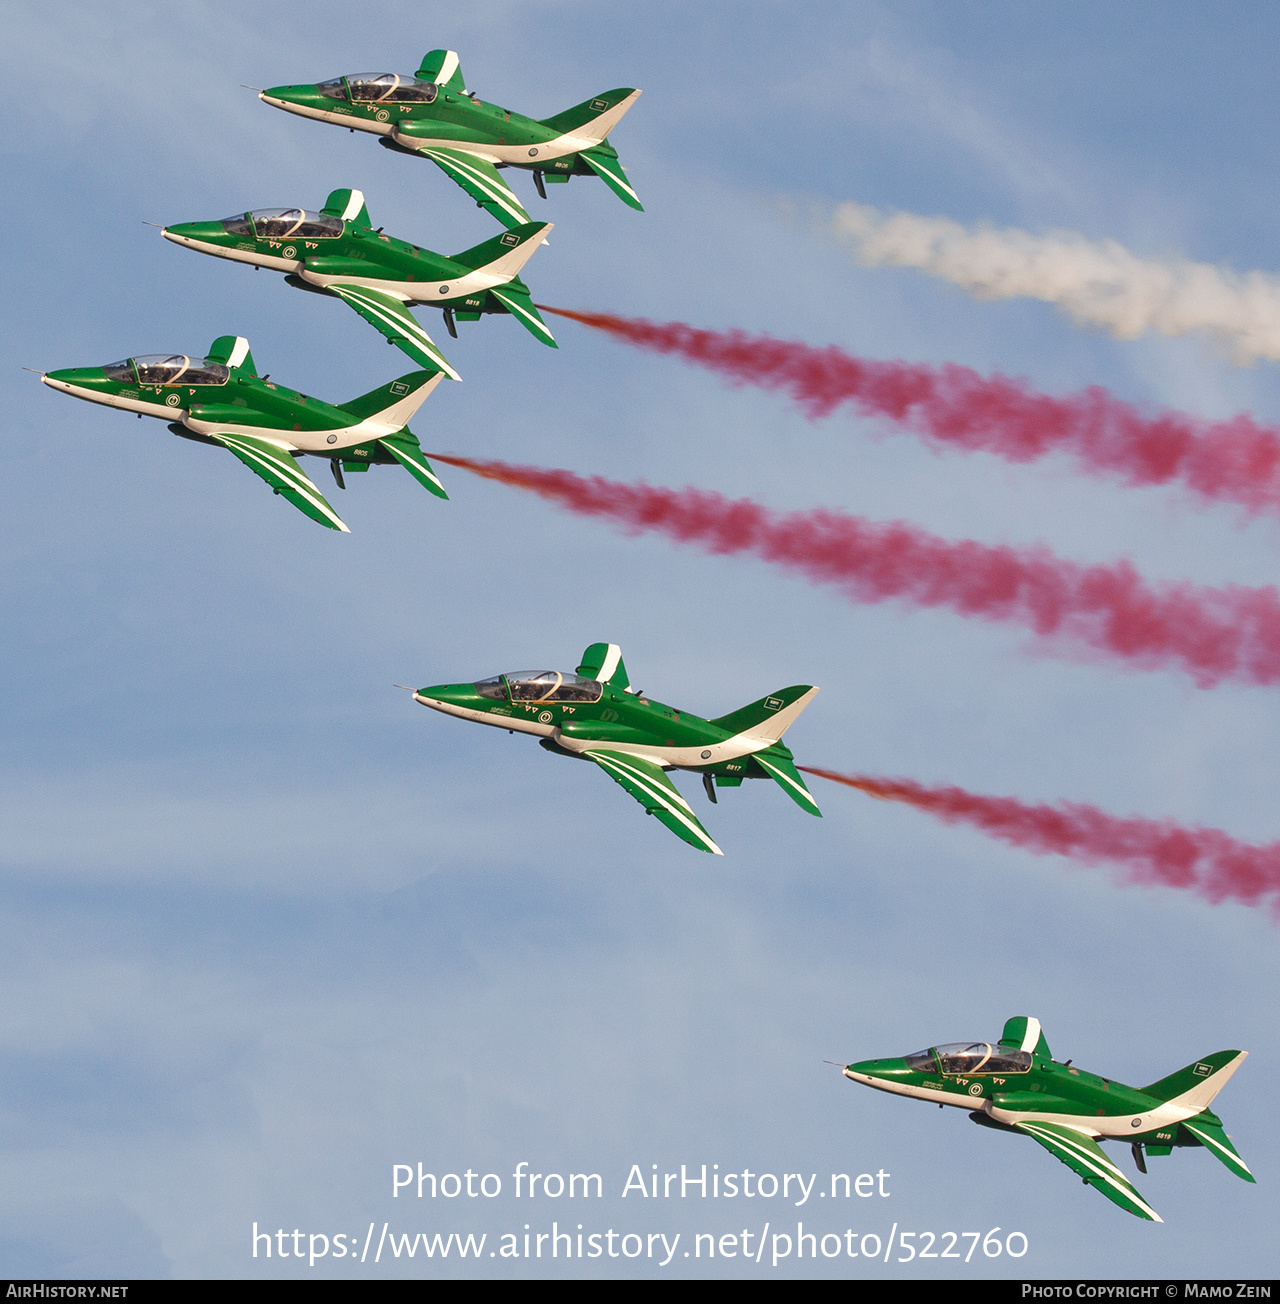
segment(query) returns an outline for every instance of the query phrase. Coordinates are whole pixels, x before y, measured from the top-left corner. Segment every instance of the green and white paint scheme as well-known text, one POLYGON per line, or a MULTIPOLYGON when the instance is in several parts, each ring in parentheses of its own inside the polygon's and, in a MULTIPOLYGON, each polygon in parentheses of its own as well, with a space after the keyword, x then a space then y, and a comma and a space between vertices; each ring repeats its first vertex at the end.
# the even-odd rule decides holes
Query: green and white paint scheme
POLYGON ((319 213, 297 208, 253 210, 218 221, 180 224, 161 228, 166 240, 208 254, 285 273, 289 285, 342 299, 419 365, 441 370, 452 379, 460 378, 409 309, 410 304, 429 304, 443 310, 448 331, 456 337, 455 320, 477 321, 483 313, 508 313, 545 345, 558 347, 518 274, 552 228, 552 224, 530 222, 449 258, 374 230, 361 191, 344 189, 333 191, 319 213))
POLYGON ((206 358, 169 354, 136 357, 106 365, 42 373, 43 384, 78 398, 169 421, 175 435, 225 448, 309 517, 333 530, 350 531, 296 462, 303 453, 328 459, 336 482, 344 489, 343 470, 363 472, 376 463, 403 465, 428 491, 443 499, 448 496, 406 424, 445 375, 440 369, 415 371, 349 402, 335 406, 287 388, 259 375, 246 338, 225 335, 214 341, 206 358))
POLYGON ((1167 1156, 1175 1146, 1203 1146, 1237 1176, 1251 1183, 1255 1180, 1209 1106, 1248 1053, 1231 1049, 1213 1053, 1150 1085, 1137 1089, 1054 1060, 1037 1018, 1020 1016, 1007 1020, 999 1043, 958 1043, 936 1046, 903 1058, 867 1060, 843 1068, 847 1078, 884 1091, 969 1110, 971 1120, 986 1127, 1030 1136, 1097 1190, 1130 1213, 1155 1222, 1163 1221, 1098 1145, 1101 1140, 1127 1140, 1139 1173, 1147 1173, 1144 1155, 1167 1156))
POLYGON ((539 737, 541 746, 556 754, 591 761, 684 841, 702 851, 723 855, 665 772, 678 769, 700 772, 708 799, 716 803, 716 788, 737 787, 747 778, 773 778, 805 812, 821 815, 781 737, 819 690, 806 685, 785 688, 718 719, 707 720, 659 703, 631 688, 618 645, 599 643, 586 648, 576 673, 553 671, 501 674, 479 682, 424 687, 413 694, 416 702, 460 718, 539 737))
POLYGON ((503 225, 515 230, 531 219, 498 171, 515 167, 532 173, 539 193, 545 199, 547 182, 565 183, 573 176, 598 175, 630 207, 643 210, 607 136, 642 93, 630 88, 610 90, 546 120, 535 120, 483 101, 467 89, 456 52, 436 49, 425 56, 416 74, 385 73, 343 76, 317 84, 278 86, 258 93, 264 102, 302 116, 378 134, 385 147, 430 159, 503 225))

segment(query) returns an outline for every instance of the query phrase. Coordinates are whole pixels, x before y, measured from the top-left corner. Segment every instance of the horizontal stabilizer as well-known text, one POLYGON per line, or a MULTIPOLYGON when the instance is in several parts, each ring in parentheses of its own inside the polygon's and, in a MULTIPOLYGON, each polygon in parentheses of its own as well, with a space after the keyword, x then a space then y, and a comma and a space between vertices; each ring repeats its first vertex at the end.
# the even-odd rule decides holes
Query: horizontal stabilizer
POLYGON ((373 421, 385 427, 384 434, 396 434, 404 427, 443 377, 444 372, 420 370, 403 376, 351 401, 338 405, 339 409, 348 413, 358 421, 373 421))
POLYGON ((407 430, 394 435, 385 436, 379 441, 424 487, 437 496, 447 500, 448 495, 423 453, 417 439, 407 430))
POLYGON ((550 347, 558 348, 555 339, 533 303, 528 290, 514 288, 509 284, 490 288, 490 293, 506 306, 510 314, 536 338, 550 347))
POLYGON ((1247 1055, 1245 1051, 1227 1050, 1214 1053, 1151 1085, 1141 1088, 1142 1092, 1159 1100, 1198 1110, 1207 1108, 1247 1055))
POLYGON ((753 759, 773 777, 788 795, 806 812, 821 817, 821 812, 796 768, 793 760, 783 747, 776 746, 754 754, 753 759))
POLYGON ((1251 1183, 1257 1181, 1235 1149, 1220 1123, 1211 1121, 1202 1114, 1183 1121, 1182 1127, 1196 1137, 1205 1148, 1216 1157, 1236 1175, 1251 1183))
POLYGON ((627 205, 639 211, 643 211, 643 206, 616 156, 609 155, 598 149, 588 149, 580 152, 579 157, 591 167, 627 205))
POLYGON ((780 690, 738 710, 709 722, 733 735, 746 735, 754 739, 776 743, 818 692, 817 688, 806 685, 799 685, 780 690))

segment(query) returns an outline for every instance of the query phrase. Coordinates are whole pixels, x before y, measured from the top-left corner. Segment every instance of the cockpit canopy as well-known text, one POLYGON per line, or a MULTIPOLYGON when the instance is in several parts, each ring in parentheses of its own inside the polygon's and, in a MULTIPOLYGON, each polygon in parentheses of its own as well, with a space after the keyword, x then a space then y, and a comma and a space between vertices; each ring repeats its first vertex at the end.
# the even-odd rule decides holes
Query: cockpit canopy
POLYGON ((284 239, 333 238, 343 235, 344 224, 341 218, 295 208, 281 209, 257 210, 223 219, 221 225, 228 234, 267 239, 284 239))
POLYGON ((335 99, 350 99, 354 102, 377 103, 431 103, 437 98, 438 86, 433 82, 421 81, 411 74, 382 73, 353 75, 318 84, 317 89, 327 97, 335 99))
POLYGON ((203 359, 193 359, 185 355, 146 355, 107 365, 103 369, 109 379, 128 384, 175 386, 221 385, 228 383, 230 372, 226 365, 203 359))
POLYGON ((599 681, 574 674, 555 671, 538 672, 513 672, 477 682, 475 686, 479 695, 498 700, 510 700, 520 702, 546 702, 550 703, 573 702, 591 703, 600 701, 604 687, 599 681))
POLYGON ((1009 1074, 1029 1072, 1032 1066, 1031 1052, 1010 1049, 986 1043, 950 1043, 905 1056, 905 1063, 914 1072, 936 1073, 940 1070, 945 1075, 968 1076, 979 1074, 1009 1074))

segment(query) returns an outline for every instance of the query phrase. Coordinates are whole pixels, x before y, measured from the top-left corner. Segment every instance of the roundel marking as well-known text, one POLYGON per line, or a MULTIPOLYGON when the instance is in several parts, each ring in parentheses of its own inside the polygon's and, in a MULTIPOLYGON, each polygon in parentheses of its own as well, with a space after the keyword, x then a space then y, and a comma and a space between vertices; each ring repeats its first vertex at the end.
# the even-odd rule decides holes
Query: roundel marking
POLYGON ((710 758, 712 754, 710 750, 703 750, 701 753, 701 758, 705 760, 710 758))
POLYGON ((531 148, 528 152, 529 157, 533 157, 537 156, 538 152, 538 148, 531 148))
POLYGON ((969 1094, 972 1096, 980 1096, 982 1093, 982 1086, 978 1083, 973 1083, 968 1089, 969 1094))
POLYGON ((330 434, 327 438, 327 443, 331 445, 337 443, 337 438, 336 434, 330 434))
POLYGON ((168 406, 175 407, 180 406, 181 402, 180 394, 172 393, 167 396, 165 401, 168 406))
POLYGON ((441 285, 439 288, 439 293, 442 295, 447 295, 449 292, 449 285, 441 285))
POLYGON ((388 110, 384 109, 380 109, 375 114, 376 119, 380 122, 388 122, 390 114, 388 110))
POLYGON ((550 723, 553 717, 551 711, 544 710, 538 714, 538 720, 542 723, 550 723))
POLYGON ((1138 1128, 1142 1126, 1142 1118, 1135 1118, 1131 1120, 1131 1127, 1138 1128))
POLYGON ((295 258, 296 254, 296 247, 289 245, 282 248, 282 256, 289 259, 295 258))

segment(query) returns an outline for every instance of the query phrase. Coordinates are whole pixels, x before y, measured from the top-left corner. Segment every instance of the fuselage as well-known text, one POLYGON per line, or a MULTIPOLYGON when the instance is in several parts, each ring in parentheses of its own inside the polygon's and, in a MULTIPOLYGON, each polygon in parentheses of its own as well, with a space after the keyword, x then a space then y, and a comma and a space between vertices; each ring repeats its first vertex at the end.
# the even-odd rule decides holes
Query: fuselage
MULTIPOLYGON (((509 308, 487 295, 491 287, 506 285, 528 293, 519 276, 496 265, 470 268, 448 257, 339 218, 292 209, 299 217, 294 223, 250 212, 220 221, 179 224, 162 229, 163 236, 174 243, 196 251, 284 273, 322 291, 335 284, 375 289, 406 303, 423 303, 464 310, 507 312, 509 308), (279 234, 270 230, 273 222, 281 227, 279 234)), ((519 251, 518 262, 523 264, 536 246, 519 251)))
POLYGON ((601 100, 602 104, 622 93, 625 97, 576 131, 559 132, 535 120, 467 94, 418 80, 412 75, 382 74, 375 78, 338 78, 326 83, 274 87, 258 94, 264 102, 301 116, 383 136, 400 148, 415 151, 432 148, 460 149, 496 165, 551 172, 576 170, 572 156, 585 149, 602 149, 616 157, 603 138, 630 106, 639 92, 608 92, 601 100))
POLYGON ((443 684, 418 690, 413 696, 420 704, 462 719, 540 737, 554 748, 572 754, 603 748, 645 758, 667 769, 685 769, 735 777, 769 777, 751 757, 772 747, 791 755, 783 744, 744 734, 732 734, 707 720, 638 694, 566 673, 541 671, 537 676, 505 675, 471 684, 443 684))
POLYGON ((851 1064, 842 1071, 847 1078, 879 1090, 983 1113, 1000 1125, 1035 1121, 1061 1124, 1094 1137, 1170 1144, 1179 1123, 1205 1111, 1203 1106, 1190 1107, 1156 1099, 1136 1089, 1078 1068, 1024 1052, 1017 1057, 996 1046, 985 1067, 975 1058, 976 1071, 943 1072, 942 1057, 933 1051, 904 1058, 873 1060, 851 1064), (921 1065, 931 1052, 935 1062, 932 1070, 922 1070, 921 1065), (1025 1059, 1025 1067, 1018 1066, 1017 1059, 1025 1059))
POLYGON ((236 376, 228 367, 178 355, 157 355, 99 367, 76 368, 46 373, 41 380, 51 388, 91 402, 180 424, 197 437, 226 433, 246 435, 270 441, 287 450, 361 462, 391 462, 395 460, 376 441, 398 430, 376 416, 356 421, 349 412, 261 377, 236 376), (198 380, 214 379, 214 383, 183 384, 183 374, 198 380))

